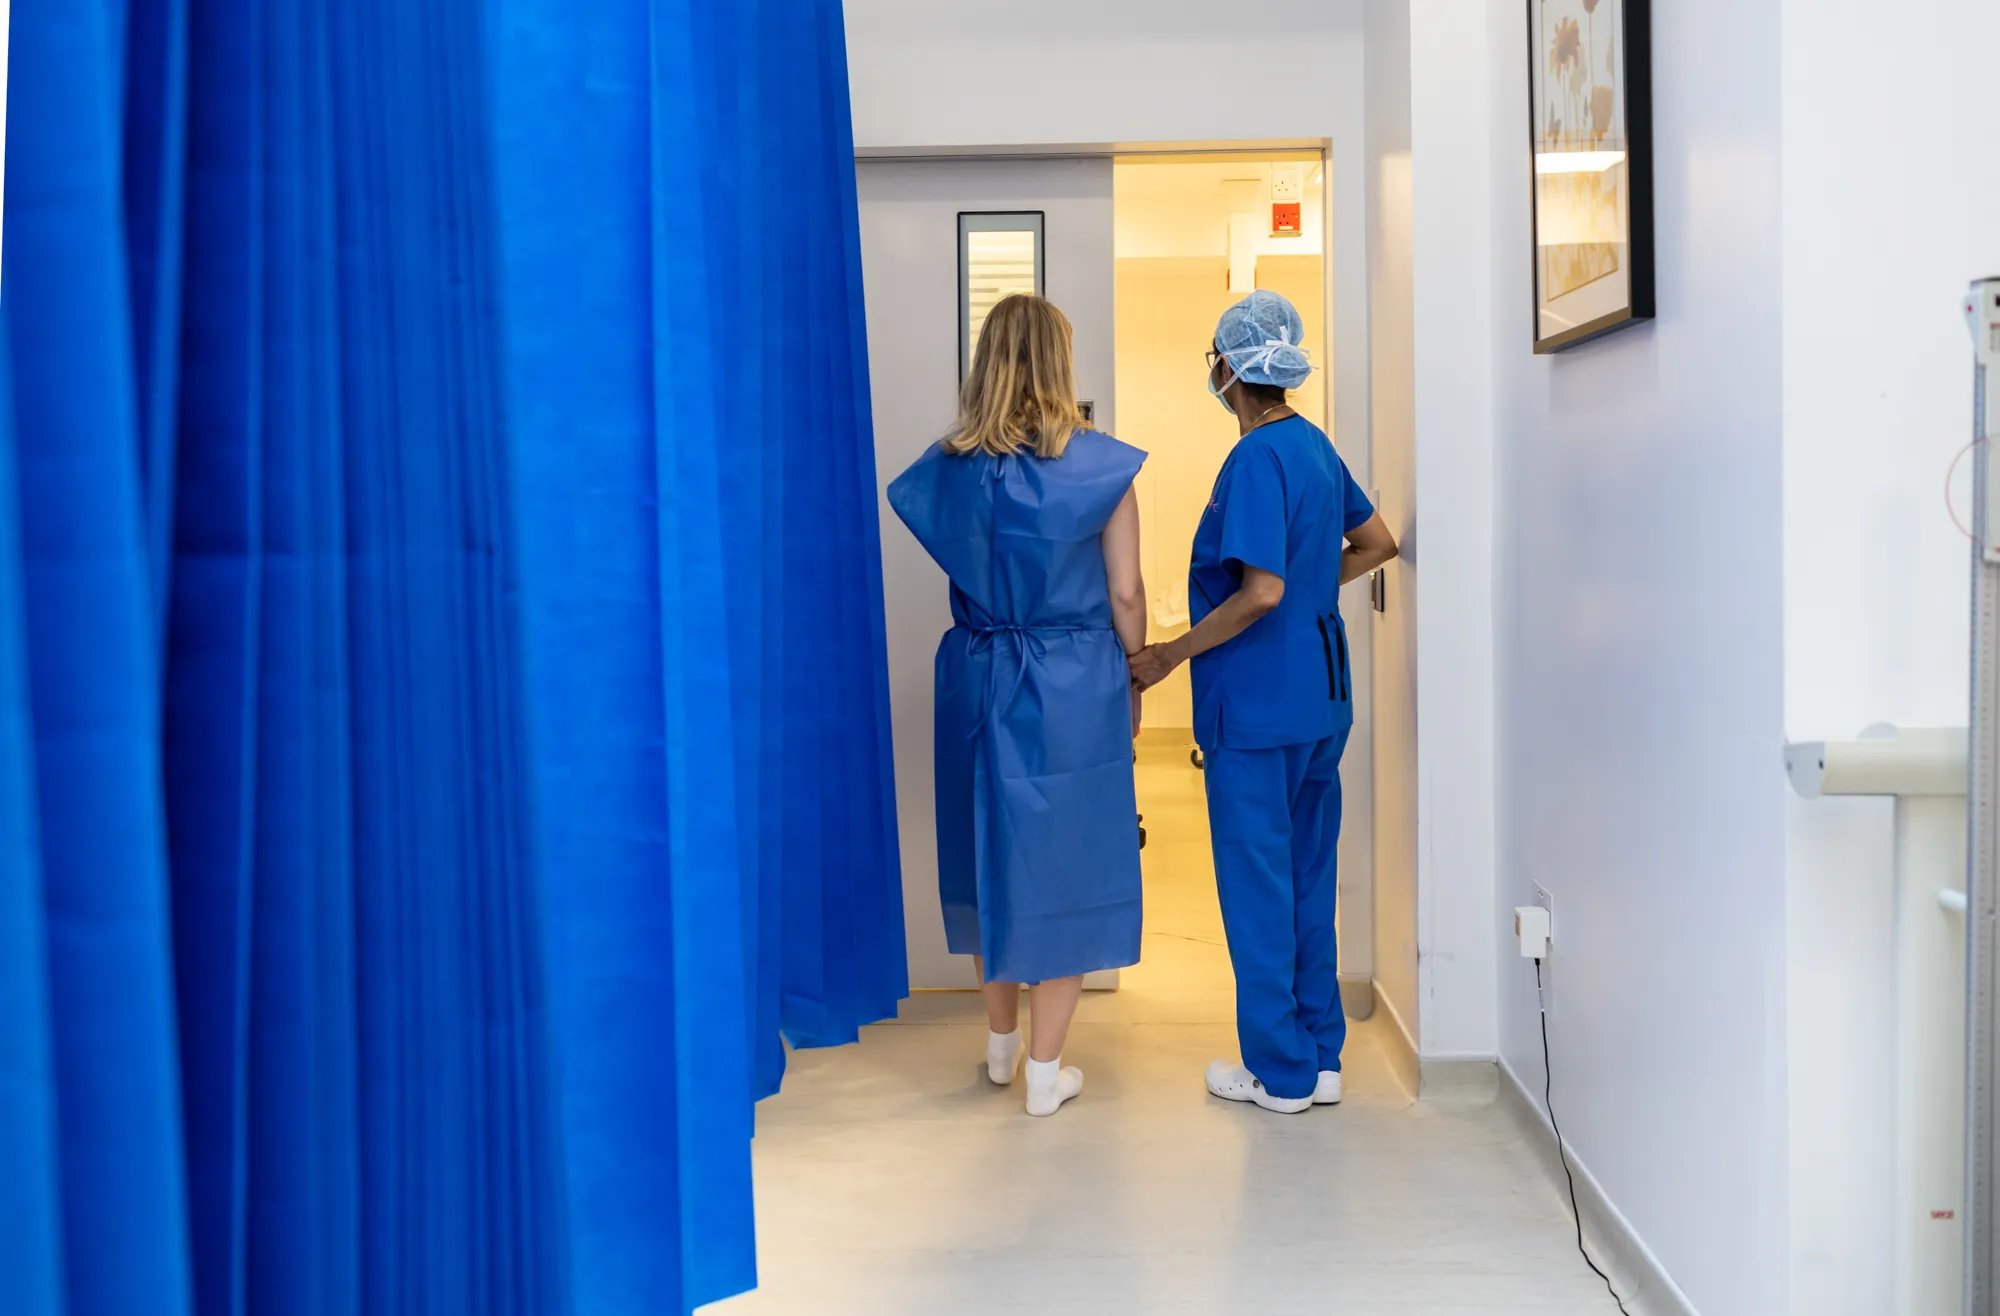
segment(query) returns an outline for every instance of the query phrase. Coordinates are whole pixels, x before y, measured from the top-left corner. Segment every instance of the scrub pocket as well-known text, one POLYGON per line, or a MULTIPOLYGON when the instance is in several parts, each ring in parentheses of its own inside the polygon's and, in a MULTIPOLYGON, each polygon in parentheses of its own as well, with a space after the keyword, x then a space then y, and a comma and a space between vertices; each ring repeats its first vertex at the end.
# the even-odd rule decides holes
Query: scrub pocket
POLYGON ((1351 699, 1351 677, 1345 632, 1337 615, 1330 617, 1323 614, 1317 618, 1325 659, 1330 700, 1335 703, 1348 703, 1351 699))

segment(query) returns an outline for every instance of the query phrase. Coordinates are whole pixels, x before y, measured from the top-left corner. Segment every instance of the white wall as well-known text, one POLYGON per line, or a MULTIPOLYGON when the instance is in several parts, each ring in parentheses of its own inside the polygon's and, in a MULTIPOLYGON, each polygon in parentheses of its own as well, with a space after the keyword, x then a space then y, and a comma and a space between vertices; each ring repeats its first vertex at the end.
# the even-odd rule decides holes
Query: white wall
POLYGON ((1415 1046, 1423 1028, 1418 992, 1416 624, 1422 547, 1415 527, 1415 393, 1411 247, 1410 0, 1369 0, 1365 32, 1365 139, 1369 320, 1368 396, 1373 478, 1381 514, 1402 545, 1402 558, 1387 568, 1388 610, 1372 626, 1375 797, 1374 966, 1378 996, 1415 1046))
POLYGON ((1234 20, 1199 0, 1011 0, 1007 5, 954 0, 847 0, 846 19, 858 149, 1034 143, 1208 141, 1331 137, 1344 122, 1358 122, 1358 73, 1363 0, 1280 0, 1261 9, 1254 23, 1234 20), (1297 78, 1264 77, 1274 50, 1300 71, 1297 78))
MULTIPOLYGON (((2000 7, 1989 0, 1943 0, 1926 6, 1922 24, 1882 23, 1882 9, 1853 0, 1785 0, 1783 159, 1786 725, 1798 737, 1848 736, 1879 719, 1910 725, 1959 725, 1966 719, 1968 582, 1966 539, 1949 522, 1941 492, 1948 464, 1971 436, 1970 343, 1958 300, 1970 279, 2000 274, 2000 156, 1996 156, 1995 62, 2000 56, 2000 7)), ((1970 523, 1968 461, 1958 484, 1961 515, 1970 523)))
MULTIPOLYGON (((1963 726, 1967 713, 1968 549, 1943 506, 1943 474, 1970 434, 1969 340, 1956 301, 1968 280, 2000 272, 2000 167, 1994 166, 1992 69, 2000 44, 2000 7, 1987 0, 1947 0, 1925 8, 1922 23, 1881 22, 1883 10, 1851 0, 1785 0, 1782 72, 1785 731, 1794 739, 1847 738, 1873 722, 1963 726)), ((1891 1309, 1887 1252, 1893 1074, 1886 1064, 1857 1063, 1851 1038, 1884 1039, 1891 1019, 1890 810, 1885 801, 1792 801, 1789 807, 1794 1309, 1836 1316, 1862 1316, 1891 1309)), ((1969 484, 1959 480, 1960 513, 1969 516, 1969 484)))
MULTIPOLYGON (((1980 72, 2000 43, 2000 7, 1957 0, 1911 27, 1886 30, 1870 5, 1788 0, 1780 14, 1713 1, 1654 9, 1661 320, 1549 360, 1530 355, 1524 38, 1517 4, 1413 0, 1411 82, 1415 454, 1423 504, 1405 574, 1425 627, 1419 1003, 1421 1048, 1442 1051, 1441 1007, 1476 1034, 1478 974, 1439 973, 1436 958, 1457 948, 1434 900, 1452 883, 1491 919, 1503 1061, 1535 1091, 1542 1076, 1531 975, 1512 954, 1505 914, 1540 882, 1556 894, 1558 939, 1549 968, 1558 1101, 1579 1157, 1692 1301, 1704 1312, 1885 1312, 1888 1078, 1879 1056, 1888 1022, 1888 808, 1876 802, 1794 802, 1778 768, 1782 738, 1849 735, 1868 722, 1955 723, 1964 719, 1965 551, 1938 497, 1945 468, 1967 436, 1966 342, 1955 300, 1966 279, 2000 269, 2000 181, 1979 127, 1992 117, 1980 72), (1433 652, 1443 625, 1474 618, 1491 606, 1497 891, 1479 901, 1476 786, 1482 730, 1476 667, 1433 652), (1460 554, 1483 510, 1494 518, 1491 605, 1460 554), (1451 506, 1454 474, 1476 469, 1490 441, 1494 504, 1451 506), (1442 697, 1465 701, 1446 723, 1468 762, 1439 763, 1442 697), (1445 863, 1434 821, 1472 820, 1445 863), (1461 804, 1445 805, 1438 774, 1463 771, 1461 804), (1486 361, 1461 359, 1489 333, 1486 361)), ((1372 400, 1378 455, 1403 422, 1396 215, 1401 200, 1392 45, 1401 4, 1369 14, 1372 400)), ((1387 861, 1378 867, 1378 977, 1394 1002, 1398 889, 1387 861)))
POLYGON ((1378 990, 1425 1060, 1487 1059, 1499 1050, 1495 973, 1493 373, 1495 239, 1484 202, 1492 191, 1497 139, 1485 95, 1503 15, 1478 3, 1384 0, 1369 7, 1366 32, 1366 179, 1369 228, 1372 451, 1382 513, 1400 540, 1404 555, 1390 570, 1389 612, 1374 628, 1376 811, 1375 965, 1378 990))
POLYGON ((1481 111, 1495 39, 1520 27, 1501 6, 1421 0, 1411 6, 1411 220, 1414 261, 1415 486, 1418 510, 1412 557, 1422 582, 1414 600, 1418 633, 1418 977, 1421 1053, 1428 1058, 1492 1057, 1498 1045, 1494 992, 1494 410, 1495 268, 1502 258, 1491 226, 1466 198, 1488 196, 1506 122, 1481 111))
MULTIPOLYGON (((1461 84, 1417 76, 1417 95, 1486 105, 1494 133, 1485 180, 1468 150, 1464 186, 1494 198, 1457 233, 1423 222, 1424 111, 1418 108, 1418 270, 1441 258, 1475 282, 1489 269, 1494 525, 1494 683, 1498 880, 1488 937, 1497 952, 1502 1061, 1538 1094, 1543 1070, 1532 971, 1513 951, 1505 911, 1530 901, 1536 881, 1554 894, 1557 939, 1548 967, 1557 1106, 1575 1153, 1698 1310, 1710 1316, 1760 1316, 1786 1310, 1785 880, 1780 380, 1779 20, 1774 8, 1701 0, 1653 7, 1659 320, 1550 358, 1532 356, 1526 37, 1518 3, 1492 0, 1481 25, 1465 21, 1468 5, 1419 0, 1417 68, 1433 59, 1461 84), (1484 70, 1463 69, 1458 43, 1477 25, 1490 47, 1484 70)), ((1427 358, 1420 291, 1418 361, 1427 358)), ((1419 371, 1419 396, 1442 383, 1419 371)), ((1438 513, 1426 487, 1426 531, 1438 513)))

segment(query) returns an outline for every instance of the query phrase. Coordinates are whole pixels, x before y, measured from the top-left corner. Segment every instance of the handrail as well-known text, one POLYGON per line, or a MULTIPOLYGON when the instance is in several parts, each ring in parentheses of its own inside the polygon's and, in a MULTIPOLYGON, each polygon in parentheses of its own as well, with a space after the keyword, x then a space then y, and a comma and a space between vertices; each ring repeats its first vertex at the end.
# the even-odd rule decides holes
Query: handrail
POLYGON ((1858 740, 1787 744, 1785 765, 1792 784, 1802 797, 1811 799, 1829 795, 1862 795, 1916 797, 1964 796, 1967 790, 1968 736, 1966 728, 1902 728, 1879 726, 1866 730, 1858 740))

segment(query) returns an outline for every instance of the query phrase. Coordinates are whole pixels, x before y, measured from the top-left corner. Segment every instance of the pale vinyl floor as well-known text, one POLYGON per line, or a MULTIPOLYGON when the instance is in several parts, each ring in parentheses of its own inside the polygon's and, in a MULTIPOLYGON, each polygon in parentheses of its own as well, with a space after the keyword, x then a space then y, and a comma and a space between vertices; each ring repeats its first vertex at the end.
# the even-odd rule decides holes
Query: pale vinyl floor
POLYGON ((997 1090, 983 1076, 984 1015, 972 993, 921 993, 854 1047, 794 1054, 783 1092, 761 1107, 755 1151, 761 1289, 710 1309, 724 1316, 1121 1315, 1125 1313, 1254 1313, 1265 1316, 1616 1312, 1576 1253, 1567 1210, 1505 1112, 1488 1101, 1417 1102, 1394 1078, 1384 1050, 1386 1015, 1355 1025, 1346 1057, 1347 1095, 1343 1105, 1285 1117, 1209 1098, 1201 1079, 1210 1058, 1235 1055, 1230 974, 1215 902, 1200 781, 1182 746, 1147 742, 1139 774, 1148 831, 1145 958, 1115 992, 1086 995, 1064 1057, 1086 1071, 1085 1093, 1046 1121, 1025 1116, 1020 1086, 997 1090))

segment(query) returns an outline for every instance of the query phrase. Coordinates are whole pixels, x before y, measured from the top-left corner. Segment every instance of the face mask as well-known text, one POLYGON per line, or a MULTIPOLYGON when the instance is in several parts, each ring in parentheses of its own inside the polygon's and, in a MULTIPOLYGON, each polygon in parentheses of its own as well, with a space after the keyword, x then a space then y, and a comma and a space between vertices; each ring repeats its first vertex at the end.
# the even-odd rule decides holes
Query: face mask
MULTIPOLYGON (((1231 415, 1235 416, 1235 411, 1223 393, 1223 389, 1215 383, 1215 371, 1212 367, 1208 376, 1207 384, 1209 391, 1223 409, 1231 415)), ((1230 382, 1235 383, 1232 370, 1232 378, 1230 382)))

